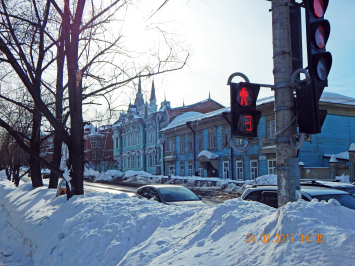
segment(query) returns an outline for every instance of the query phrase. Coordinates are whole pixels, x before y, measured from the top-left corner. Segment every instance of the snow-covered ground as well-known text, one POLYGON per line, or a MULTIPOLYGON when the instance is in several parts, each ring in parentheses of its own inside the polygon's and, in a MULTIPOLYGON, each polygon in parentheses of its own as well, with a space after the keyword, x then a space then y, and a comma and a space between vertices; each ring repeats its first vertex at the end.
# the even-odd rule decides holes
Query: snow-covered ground
POLYGON ((153 200, 139 199, 123 194, 118 195, 93 193, 74 197, 67 201, 65 196, 55 198, 55 191, 45 187, 33 189, 30 183, 16 188, 0 173, 0 232, 2 249, 15 261, 24 265, 130 265, 134 266, 143 265, 354 265, 355 257, 355 211, 339 206, 336 201, 324 202, 306 202, 302 200, 289 204, 277 210, 259 203, 234 199, 213 207, 183 207, 163 205, 153 200), (263 237, 270 243, 262 243, 263 237), (276 243, 279 234, 281 243, 276 243))

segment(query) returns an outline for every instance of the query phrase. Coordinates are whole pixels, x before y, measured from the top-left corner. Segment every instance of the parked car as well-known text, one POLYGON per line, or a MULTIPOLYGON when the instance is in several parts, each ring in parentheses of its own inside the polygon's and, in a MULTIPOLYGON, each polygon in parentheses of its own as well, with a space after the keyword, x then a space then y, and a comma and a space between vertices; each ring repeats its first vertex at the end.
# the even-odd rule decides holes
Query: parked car
POLYGON ((207 204, 202 201, 200 197, 199 197, 190 190, 183 186, 177 185, 146 185, 138 188, 136 193, 137 197, 142 198, 153 199, 157 201, 168 205, 189 206, 193 207, 198 206, 207 206, 207 204))
MULTIPOLYGON (((319 201, 323 200, 327 201, 333 198, 338 201, 341 205, 355 210, 355 197, 351 194, 342 190, 330 188, 319 186, 313 186, 307 185, 305 186, 301 185, 301 195, 303 200, 310 201, 315 198, 319 200, 319 201)), ((254 185, 252 186, 248 186, 242 195, 241 198, 245 200, 257 201, 265 204, 272 207, 276 208, 278 207, 277 190, 277 186, 258 186, 254 185)))
POLYGON ((345 191, 355 196, 355 185, 337 181, 339 180, 330 181, 326 180, 328 181, 321 180, 312 179, 308 180, 301 180, 301 185, 306 186, 320 186, 324 187, 333 188, 345 191))

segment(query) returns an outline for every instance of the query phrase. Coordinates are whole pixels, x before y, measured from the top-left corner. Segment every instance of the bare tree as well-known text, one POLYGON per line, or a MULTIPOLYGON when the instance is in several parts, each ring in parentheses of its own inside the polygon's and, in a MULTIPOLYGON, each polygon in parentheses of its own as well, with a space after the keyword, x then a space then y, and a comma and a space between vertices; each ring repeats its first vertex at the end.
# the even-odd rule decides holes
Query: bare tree
MULTIPOLYGON (((56 134, 68 146, 70 175, 67 179, 69 188, 68 197, 83 194, 84 149, 83 144, 83 104, 93 103, 90 98, 104 95, 127 85, 139 77, 147 77, 179 69, 185 66, 189 53, 184 53, 175 49, 174 45, 170 44, 166 32, 160 30, 166 45, 166 49, 159 48, 154 54, 150 50, 151 59, 143 63, 139 63, 142 57, 125 48, 121 42, 122 34, 107 36, 107 30, 104 26, 111 22, 117 22, 115 14, 129 5, 130 1, 115 0, 106 2, 88 2, 84 0, 66 1, 58 3, 54 0, 49 0, 41 2, 32 1, 24 2, 34 13, 31 18, 13 9, 8 7, 9 3, 2 0, 2 9, 0 13, 6 30, 0 33, 0 60, 11 67, 16 73, 34 100, 34 123, 40 124, 40 114, 44 115, 47 121, 54 127, 56 134), (49 68, 55 60, 57 64, 57 75, 56 92, 63 96, 64 88, 67 88, 67 98, 57 97, 55 103, 55 116, 50 104, 44 101, 42 87, 50 91, 52 89, 45 80, 52 76, 49 68), (66 57, 66 85, 62 86, 64 76, 60 70, 66 57), (61 107, 64 101, 68 101, 69 113, 63 115, 61 107), (70 130, 68 133, 65 121, 69 117, 70 130), (57 14, 52 16, 50 10, 53 5, 57 14), (52 29, 59 30, 52 37, 52 29), (57 49, 56 57, 52 49, 57 49)), ((50 164, 44 161, 33 147, 28 147, 23 141, 6 122, 0 119, 0 126, 4 127, 15 139, 24 150, 30 154, 32 158, 50 168, 55 175, 63 176, 56 163, 50 164)), ((37 127, 33 126, 32 135, 33 143, 37 146, 37 127)))

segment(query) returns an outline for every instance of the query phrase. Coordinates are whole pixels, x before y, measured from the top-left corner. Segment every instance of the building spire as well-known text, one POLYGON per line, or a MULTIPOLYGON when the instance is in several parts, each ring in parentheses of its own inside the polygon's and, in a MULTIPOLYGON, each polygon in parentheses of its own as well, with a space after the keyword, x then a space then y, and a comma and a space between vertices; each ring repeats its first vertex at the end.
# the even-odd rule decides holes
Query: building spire
POLYGON ((208 99, 211 99, 210 95, 210 91, 209 90, 209 95, 208 99))
POLYGON ((150 101, 156 100, 155 92, 154 79, 152 82, 152 87, 151 92, 150 101))
POLYGON ((142 93, 141 90, 141 78, 139 77, 138 89, 138 93, 136 94, 141 94, 142 93))
POLYGON ((185 107, 184 98, 183 99, 183 107, 185 107))

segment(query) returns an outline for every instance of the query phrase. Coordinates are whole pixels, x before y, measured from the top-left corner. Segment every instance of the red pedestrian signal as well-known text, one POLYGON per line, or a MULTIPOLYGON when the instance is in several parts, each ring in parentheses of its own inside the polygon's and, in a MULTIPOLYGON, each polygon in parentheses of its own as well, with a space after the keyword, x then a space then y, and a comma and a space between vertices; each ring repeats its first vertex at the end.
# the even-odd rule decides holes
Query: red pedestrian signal
POLYGON ((238 91, 237 97, 237 101, 240 106, 250 106, 250 105, 252 102, 252 98, 250 94, 250 90, 246 87, 242 86, 238 91))
POLYGON ((253 138, 257 137, 257 127, 261 116, 261 112, 256 110, 256 102, 260 89, 260 85, 256 84, 242 82, 240 83, 230 83, 231 101, 231 132, 232 136, 236 137, 253 138))

